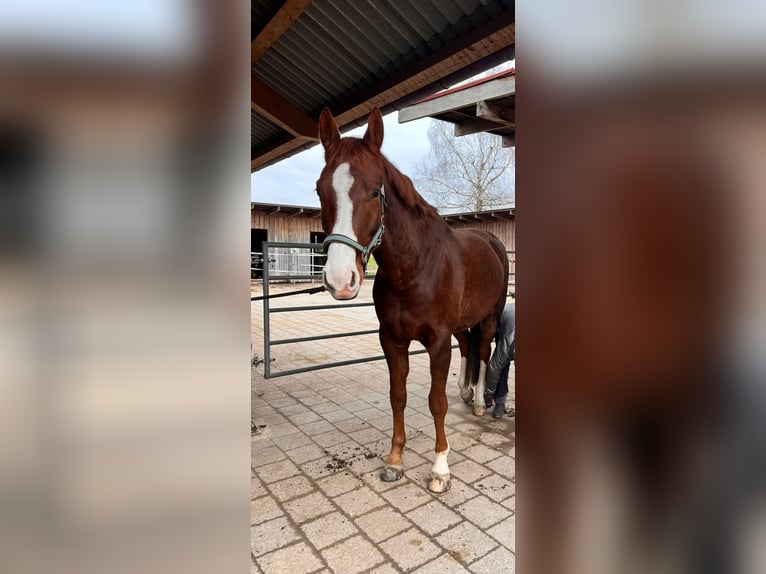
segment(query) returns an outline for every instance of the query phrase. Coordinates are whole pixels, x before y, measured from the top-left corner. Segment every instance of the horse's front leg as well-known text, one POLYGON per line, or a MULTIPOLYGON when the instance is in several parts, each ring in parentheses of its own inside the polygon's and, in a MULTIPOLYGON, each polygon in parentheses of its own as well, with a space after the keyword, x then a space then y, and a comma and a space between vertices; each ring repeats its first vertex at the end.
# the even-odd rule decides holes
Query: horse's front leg
POLYGON ((402 453, 406 440, 404 421, 404 412, 407 400, 406 384, 409 368, 409 357, 408 353, 409 343, 397 344, 381 325, 379 333, 380 341, 386 358, 390 380, 390 401, 393 417, 393 433, 390 453, 386 459, 384 468, 381 476, 382 480, 389 482, 400 479, 403 475, 403 466, 402 453))
POLYGON ((437 335, 436 340, 431 342, 427 347, 430 359, 431 386, 429 396, 429 407, 433 417, 436 432, 435 453, 435 460, 432 470, 432 476, 429 486, 429 490, 435 493, 442 493, 448 491, 451 485, 449 469, 447 459, 449 452, 449 445, 446 437, 444 425, 447 409, 446 384, 451 356, 451 333, 437 335))
POLYGON ((470 403, 473 397, 473 391, 468 380, 467 367, 467 357, 469 350, 470 339, 469 338, 469 332, 468 330, 455 334, 455 338, 457 339, 461 356, 461 361, 460 372, 458 380, 458 386, 462 400, 466 403, 470 403))

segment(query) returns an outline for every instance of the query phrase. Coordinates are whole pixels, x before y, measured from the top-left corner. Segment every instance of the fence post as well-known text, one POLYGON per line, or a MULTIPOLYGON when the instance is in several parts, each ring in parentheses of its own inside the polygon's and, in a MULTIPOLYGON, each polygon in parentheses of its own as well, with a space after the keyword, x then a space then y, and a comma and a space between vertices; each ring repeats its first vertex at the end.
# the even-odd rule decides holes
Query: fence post
POLYGON ((263 272, 262 276, 263 280, 263 292, 264 296, 263 303, 264 347, 264 378, 269 379, 271 375, 270 362, 271 364, 270 353, 270 345, 269 300, 269 258, 270 243, 266 240, 263 244, 263 272))

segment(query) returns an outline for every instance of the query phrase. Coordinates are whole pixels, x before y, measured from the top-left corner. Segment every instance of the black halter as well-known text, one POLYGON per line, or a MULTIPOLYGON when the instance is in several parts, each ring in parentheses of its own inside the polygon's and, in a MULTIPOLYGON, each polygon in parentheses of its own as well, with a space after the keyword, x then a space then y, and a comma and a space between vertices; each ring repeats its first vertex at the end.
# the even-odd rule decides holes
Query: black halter
POLYGON ((385 196, 384 184, 380 185, 381 213, 380 224, 370 241, 366 247, 347 236, 340 234, 331 234, 327 236, 323 243, 323 247, 326 251, 331 243, 341 243, 349 246, 361 253, 362 265, 365 272, 369 258, 373 251, 381 244, 384 231, 384 218, 385 196))

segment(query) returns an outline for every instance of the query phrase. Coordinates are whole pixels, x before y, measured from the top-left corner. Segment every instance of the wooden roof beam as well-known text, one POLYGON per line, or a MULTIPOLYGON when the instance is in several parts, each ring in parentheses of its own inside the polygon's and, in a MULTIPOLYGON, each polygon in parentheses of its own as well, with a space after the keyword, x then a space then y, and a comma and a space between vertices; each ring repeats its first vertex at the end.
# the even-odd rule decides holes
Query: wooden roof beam
POLYGON ((497 129, 501 129, 507 126, 505 126, 485 119, 477 118, 460 122, 455 124, 454 135, 458 137, 491 131, 497 129))
POLYGON ((402 123, 451 111, 475 104, 477 101, 505 97, 515 93, 515 76, 504 77, 457 91, 406 107, 400 110, 398 116, 398 122, 402 123))
POLYGON ((305 141, 313 140, 318 142, 318 123, 255 76, 251 76, 251 108, 297 138, 301 138, 305 141))
POLYGON ((312 2, 312 0, 286 0, 281 7, 269 22, 251 43, 251 63, 255 64, 263 55, 292 24, 300 15, 312 2))
POLYGON ((490 101, 483 100, 476 103, 476 117, 499 124, 515 126, 515 109, 513 108, 502 106, 490 101))

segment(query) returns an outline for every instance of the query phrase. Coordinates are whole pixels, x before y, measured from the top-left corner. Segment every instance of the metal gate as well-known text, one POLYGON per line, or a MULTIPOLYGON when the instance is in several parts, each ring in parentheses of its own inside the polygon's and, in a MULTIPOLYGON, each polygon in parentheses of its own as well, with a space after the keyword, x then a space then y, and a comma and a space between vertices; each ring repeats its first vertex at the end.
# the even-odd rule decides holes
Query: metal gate
MULTIPOLYGON (((321 281, 321 269, 312 269, 312 273, 301 273, 302 268, 296 266, 296 274, 281 270, 275 275, 268 264, 263 265, 263 313, 264 347, 263 351, 264 375, 267 379, 323 369, 380 360, 386 358, 383 354, 312 365, 275 372, 271 367, 271 348, 280 345, 338 338, 351 337, 377 333, 379 329, 373 329, 311 336, 280 339, 273 340, 271 336, 271 315, 275 313, 308 313, 319 310, 374 306, 372 302, 280 307, 271 308, 269 286, 271 281, 321 281)), ((295 250, 294 254, 299 251, 309 251, 303 257, 313 261, 315 257, 324 255, 322 244, 304 243, 263 242, 263 261, 279 260, 274 250, 283 249, 295 250)), ((409 352, 410 355, 426 353, 426 349, 417 349, 409 352)), ((366 275, 366 279, 374 279, 374 275, 366 275)), ((279 294, 280 297, 290 294, 279 294)))

